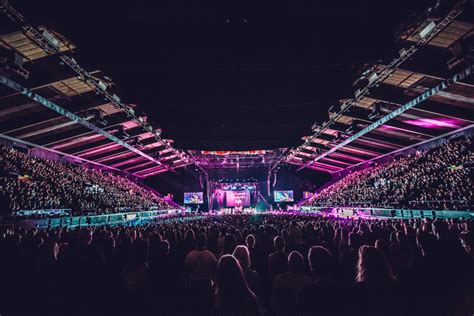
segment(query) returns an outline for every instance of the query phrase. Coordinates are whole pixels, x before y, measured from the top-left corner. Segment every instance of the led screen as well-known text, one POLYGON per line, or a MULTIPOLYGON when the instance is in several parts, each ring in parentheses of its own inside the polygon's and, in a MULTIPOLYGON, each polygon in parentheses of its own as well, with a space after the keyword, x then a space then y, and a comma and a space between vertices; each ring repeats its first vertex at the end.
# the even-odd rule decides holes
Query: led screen
POLYGON ((184 195, 184 204, 202 204, 203 202, 203 193, 201 192, 185 192, 184 195))
POLYGON ((293 202, 294 200, 293 191, 291 190, 287 190, 283 191, 274 191, 274 201, 277 202, 293 202))
POLYGON ((225 191, 226 193, 226 206, 229 207, 241 207, 239 206, 245 207, 250 206, 250 191, 248 190, 236 190, 234 191, 225 191))

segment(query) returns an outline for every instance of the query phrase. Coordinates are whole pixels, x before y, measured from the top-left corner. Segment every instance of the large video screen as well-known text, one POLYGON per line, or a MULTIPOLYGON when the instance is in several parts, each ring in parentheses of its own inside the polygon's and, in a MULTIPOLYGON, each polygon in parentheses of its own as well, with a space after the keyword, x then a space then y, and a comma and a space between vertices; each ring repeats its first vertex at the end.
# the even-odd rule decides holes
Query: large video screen
POLYGON ((293 202, 294 200, 293 190, 285 190, 283 191, 274 191, 274 201, 278 203, 279 202, 293 202))
POLYGON ((226 206, 229 207, 241 207, 239 206, 245 207, 250 206, 250 191, 248 190, 228 190, 230 191, 225 191, 226 195, 226 206))
POLYGON ((184 195, 184 204, 202 204, 203 202, 203 192, 185 192, 184 195))

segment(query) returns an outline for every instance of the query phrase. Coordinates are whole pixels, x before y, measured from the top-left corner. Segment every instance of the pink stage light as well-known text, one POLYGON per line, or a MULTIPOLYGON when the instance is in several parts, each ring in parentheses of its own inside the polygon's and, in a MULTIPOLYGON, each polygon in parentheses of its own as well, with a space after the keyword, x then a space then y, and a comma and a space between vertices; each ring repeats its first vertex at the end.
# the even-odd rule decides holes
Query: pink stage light
POLYGON ((431 119, 427 118, 420 118, 422 119, 407 120, 403 121, 404 123, 416 126, 433 129, 440 128, 457 128, 455 129, 462 127, 462 122, 463 121, 452 118, 435 118, 431 119))

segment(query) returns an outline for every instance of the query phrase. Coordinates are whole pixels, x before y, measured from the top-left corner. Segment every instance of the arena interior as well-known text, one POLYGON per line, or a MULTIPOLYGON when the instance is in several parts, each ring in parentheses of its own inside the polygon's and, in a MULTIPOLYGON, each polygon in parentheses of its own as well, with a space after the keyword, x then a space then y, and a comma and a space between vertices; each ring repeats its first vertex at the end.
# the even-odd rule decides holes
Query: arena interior
POLYGON ((473 187, 474 137, 474 0, 368 1, 206 1, 93 1, 72 2, 0 0, 0 315, 474 315, 474 192, 473 187))

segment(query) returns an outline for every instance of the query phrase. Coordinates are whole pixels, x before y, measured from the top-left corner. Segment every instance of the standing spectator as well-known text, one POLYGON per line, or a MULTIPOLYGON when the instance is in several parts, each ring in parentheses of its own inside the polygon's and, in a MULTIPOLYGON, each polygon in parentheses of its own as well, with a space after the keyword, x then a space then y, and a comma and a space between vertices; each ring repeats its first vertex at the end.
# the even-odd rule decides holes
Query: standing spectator
POLYGON ((300 293, 305 287, 309 286, 313 283, 310 277, 304 273, 304 258, 298 251, 292 251, 288 258, 289 272, 278 275, 274 280, 273 285, 271 302, 272 310, 278 315, 292 315, 296 313, 298 306, 298 300, 300 293))
POLYGON ((235 248, 233 255, 237 258, 242 269, 247 283, 249 287, 260 300, 262 297, 261 282, 260 278, 258 274, 255 270, 251 269, 251 260, 249 252, 247 246, 240 245, 235 248))
POLYGON ((280 236, 276 236, 273 241, 274 247, 275 252, 271 253, 268 257, 268 270, 269 280, 272 284, 275 277, 279 274, 284 273, 288 271, 288 263, 287 259, 288 257, 285 251, 285 240, 280 236))
POLYGON ((308 258, 310 269, 315 283, 305 288, 301 293, 299 304, 299 312, 304 315, 310 315, 314 314, 321 315, 344 315, 351 312, 349 308, 344 309, 342 305, 338 303, 341 297, 343 297, 347 305, 350 301, 350 294, 346 288, 341 286, 334 278, 334 273, 336 269, 336 261, 328 250, 321 246, 313 246, 309 251, 308 258))
POLYGON ((241 268, 236 258, 231 255, 225 255, 220 258, 217 269, 216 276, 216 288, 215 309, 218 315, 240 315, 244 316, 259 315, 259 303, 254 293, 249 289, 241 268))

